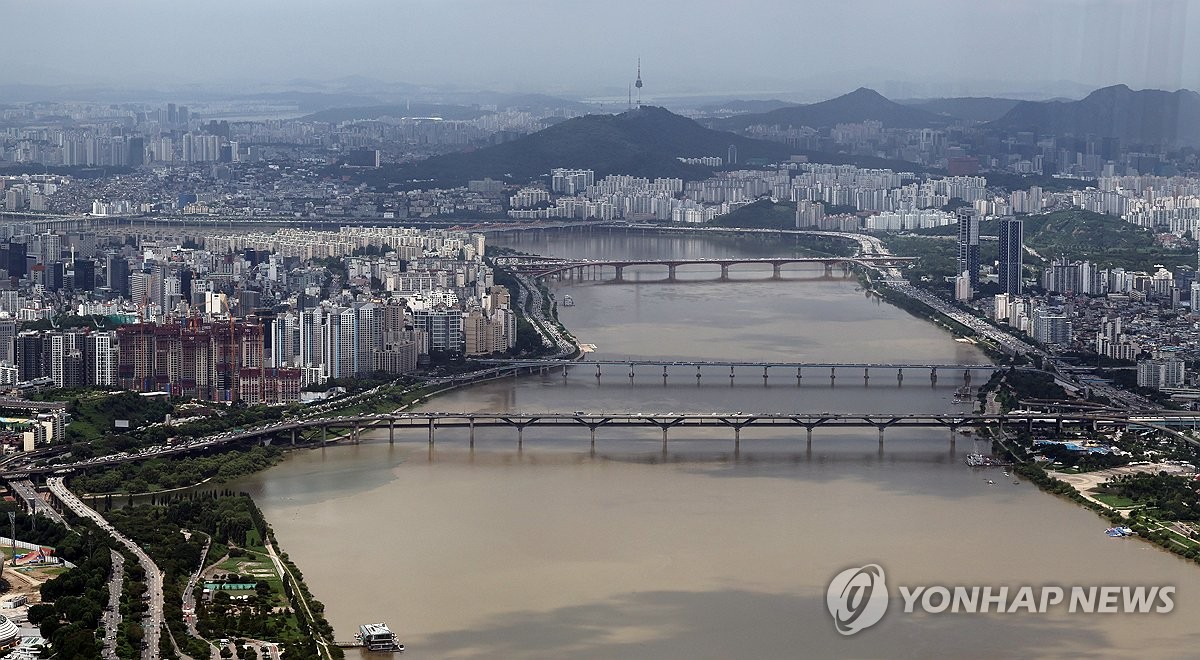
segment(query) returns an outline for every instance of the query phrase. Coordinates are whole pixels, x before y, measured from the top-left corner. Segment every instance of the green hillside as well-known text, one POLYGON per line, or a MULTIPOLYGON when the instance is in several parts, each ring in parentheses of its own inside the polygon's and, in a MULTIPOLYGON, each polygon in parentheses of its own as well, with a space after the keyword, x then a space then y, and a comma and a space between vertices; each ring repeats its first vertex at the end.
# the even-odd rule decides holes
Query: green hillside
POLYGON ((770 199, 762 199, 715 218, 710 224, 714 226, 744 228, 769 229, 795 229, 796 203, 786 202, 773 203, 770 199))
POLYGON ((445 185, 461 185, 472 179, 490 178, 514 182, 525 182, 547 174, 552 167, 593 169, 597 178, 616 173, 647 177, 703 178, 711 174, 711 168, 682 164, 678 157, 718 156, 725 158, 731 145, 736 146, 740 162, 755 159, 774 161, 787 159, 792 151, 784 145, 746 138, 722 131, 708 129, 687 118, 672 113, 662 108, 646 106, 617 115, 588 115, 567 120, 543 130, 509 142, 472 151, 437 156, 396 169, 391 177, 434 182, 445 185))
MULTIPOLYGON (((1117 217, 1076 209, 1071 209, 1047 214, 1024 216, 1024 244, 1048 259, 1064 256, 1071 260, 1088 260, 1105 267, 1120 267, 1132 270, 1150 270, 1156 264, 1172 266, 1195 263, 1195 253, 1189 250, 1170 250, 1155 245, 1153 233, 1144 228, 1133 225, 1117 217)), ((916 232, 928 236, 954 236, 957 232, 956 224, 916 232)), ((997 235, 999 222, 992 219, 981 222, 980 231, 982 235, 997 235)))

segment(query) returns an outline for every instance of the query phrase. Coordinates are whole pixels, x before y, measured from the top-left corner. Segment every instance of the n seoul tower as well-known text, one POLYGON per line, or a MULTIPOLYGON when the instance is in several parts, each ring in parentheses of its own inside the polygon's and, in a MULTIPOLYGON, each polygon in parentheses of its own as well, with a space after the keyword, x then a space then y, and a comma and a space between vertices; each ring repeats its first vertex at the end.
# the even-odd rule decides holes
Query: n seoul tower
POLYGON ((643 84, 640 73, 640 56, 637 62, 637 77, 635 82, 634 87, 638 89, 638 102, 637 104, 640 109, 642 104, 641 97, 641 91, 643 84))

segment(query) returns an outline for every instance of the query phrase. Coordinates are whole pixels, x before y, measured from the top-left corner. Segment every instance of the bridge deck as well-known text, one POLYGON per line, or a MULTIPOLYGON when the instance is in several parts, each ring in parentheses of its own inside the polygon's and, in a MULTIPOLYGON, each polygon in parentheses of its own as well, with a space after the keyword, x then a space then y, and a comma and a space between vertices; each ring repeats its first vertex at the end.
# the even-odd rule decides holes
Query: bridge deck
POLYGON ((717 412, 705 413, 620 413, 578 411, 572 412, 473 413, 445 412, 395 413, 332 418, 296 419, 244 431, 216 436, 199 443, 141 455, 59 465, 16 467, 1 475, 7 479, 25 478, 31 474, 42 474, 109 465, 207 449, 234 442, 288 434, 305 430, 351 429, 353 438, 364 429, 427 429, 432 443, 435 429, 448 428, 509 427, 521 432, 528 427, 571 427, 593 429, 616 427, 660 428, 664 434, 670 429, 692 427, 733 430, 738 438, 745 428, 804 428, 808 430, 833 427, 876 428, 881 432, 892 427, 936 427, 954 429, 965 426, 1004 424, 1053 425, 1056 429, 1066 425, 1085 425, 1093 427, 1154 429, 1170 433, 1181 440, 1200 447, 1200 442, 1174 428, 1200 429, 1200 414, 1128 413, 1113 411, 1058 413, 1020 411, 1002 414, 944 413, 842 413, 822 412, 772 413, 717 412))
POLYGON ((899 369, 988 370, 998 370, 1006 367, 984 363, 965 363, 961 364, 941 363, 853 363, 811 362, 774 362, 752 361, 634 359, 536 360, 479 359, 479 363, 525 367, 563 367, 597 365, 654 366, 665 367, 733 367, 773 368, 876 369, 899 369))

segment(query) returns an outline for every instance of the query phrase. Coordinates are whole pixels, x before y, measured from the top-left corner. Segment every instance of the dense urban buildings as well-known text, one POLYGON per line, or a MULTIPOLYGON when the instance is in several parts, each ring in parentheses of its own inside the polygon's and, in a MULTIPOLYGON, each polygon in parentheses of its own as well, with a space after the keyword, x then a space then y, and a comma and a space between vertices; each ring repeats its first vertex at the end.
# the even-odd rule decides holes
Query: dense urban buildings
POLYGON ((1131 361, 1163 348, 1200 355, 1186 328, 1200 304, 1194 267, 1122 268, 1058 254, 1026 254, 1028 217, 1069 208, 1102 212, 1153 232, 1157 244, 1174 248, 1200 232, 1200 182, 1178 172, 1185 162, 1125 149, 1120 142, 1017 134, 1004 143, 982 140, 979 126, 893 129, 874 119, 819 127, 748 126, 742 133, 784 144, 796 154, 767 162, 723 141, 707 153, 671 154, 695 176, 646 176, 594 169, 585 162, 555 163, 528 181, 486 175, 457 186, 370 184, 372 172, 434 156, 503 143, 577 113, 561 108, 545 121, 526 111, 482 107, 473 119, 437 120, 430 118, 237 120, 214 118, 211 107, 195 103, 101 105, 83 103, 14 106, 0 111, 12 127, 0 135, 0 164, 116 168, 113 175, 19 174, 0 176, 0 201, 16 221, 0 225, 0 268, 11 284, 0 291, 0 381, 161 391, 219 401, 287 401, 300 387, 371 372, 407 373, 449 355, 503 354, 514 346, 517 323, 509 293, 496 285, 484 261, 482 233, 399 227, 407 221, 443 218, 517 223, 544 220, 655 221, 707 225, 754 204, 791 205, 789 228, 896 235, 956 232, 953 269, 923 283, 1043 343, 1131 361), (127 217, 213 223, 179 243, 117 229, 127 217), (910 169, 813 162, 806 152, 867 154, 913 165, 910 169), (39 226, 36 218, 82 214, 112 223, 66 229, 39 226), (295 220, 296 225, 267 229, 221 227, 221 219, 295 220), (59 328, 47 324, 66 313, 93 320, 86 327, 59 328), (1035 177, 997 186, 994 174, 1035 177))
POLYGON ((297 400, 302 387, 373 373, 406 374, 427 363, 448 357, 507 353, 515 344, 516 322, 508 290, 494 284, 491 269, 482 262, 486 242, 482 234, 436 229, 345 227, 335 231, 285 230, 274 232, 201 233, 189 247, 144 239, 132 246, 120 228, 45 233, 29 222, 5 225, 6 238, 0 258, 0 273, 19 285, 0 291, 0 381, 9 386, 108 387, 224 402, 283 403, 297 400), (71 327, 55 327, 64 314, 82 321, 71 327))

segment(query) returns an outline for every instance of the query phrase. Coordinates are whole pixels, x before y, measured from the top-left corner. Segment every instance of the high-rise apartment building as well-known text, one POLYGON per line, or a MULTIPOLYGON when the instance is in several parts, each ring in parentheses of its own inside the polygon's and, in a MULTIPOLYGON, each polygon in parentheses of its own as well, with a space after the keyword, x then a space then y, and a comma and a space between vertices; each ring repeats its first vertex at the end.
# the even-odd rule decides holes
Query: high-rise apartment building
POLYGON ((137 391, 169 392, 176 396, 188 396, 203 400, 230 401, 241 399, 251 403, 293 400, 300 389, 301 371, 293 368, 264 368, 264 343, 263 326, 256 322, 228 321, 201 323, 193 321, 183 324, 158 325, 151 323, 122 325, 117 329, 118 345, 117 377, 120 387, 137 391))
POLYGON ((15 318, 0 318, 0 363, 11 365, 15 364, 15 342, 17 330, 17 323, 15 318))
POLYGON ((88 358, 88 384, 103 386, 117 386, 118 346, 115 331, 103 331, 89 334, 86 340, 87 344, 86 354, 88 358))

